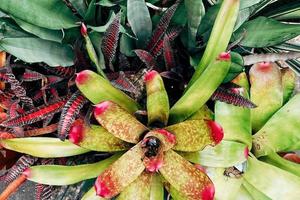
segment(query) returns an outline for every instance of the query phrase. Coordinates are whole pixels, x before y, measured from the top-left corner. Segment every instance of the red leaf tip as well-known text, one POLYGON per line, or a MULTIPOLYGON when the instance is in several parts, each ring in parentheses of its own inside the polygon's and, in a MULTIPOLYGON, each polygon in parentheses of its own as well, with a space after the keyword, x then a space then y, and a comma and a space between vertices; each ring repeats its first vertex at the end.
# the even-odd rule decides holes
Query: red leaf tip
POLYGON ((211 120, 209 120, 207 121, 209 128, 210 126, 211 132, 212 137, 215 142, 215 144, 217 144, 221 142, 224 136, 223 128, 216 122, 211 120))
POLYGON ((206 168, 199 164, 194 164, 195 167, 199 170, 204 173, 206 173, 206 168))
POLYGON ((262 63, 258 63, 258 70, 262 71, 263 72, 268 72, 271 68, 272 70, 271 66, 271 63, 269 62, 260 62, 262 63))
POLYGON ((26 179, 27 178, 31 176, 31 170, 32 169, 28 168, 24 170, 22 174, 25 175, 26 179))
POLYGON ((97 179, 95 183, 95 187, 96 193, 98 196, 105 198, 109 198, 111 194, 111 191, 105 181, 97 179))
POLYGON ((162 157, 158 155, 158 156, 150 158, 145 158, 144 163, 145 167, 147 171, 152 173, 154 172, 158 172, 158 171, 163 165, 163 161, 162 157))
POLYGON ((147 82, 153 80, 153 79, 157 74, 158 76, 158 72, 154 70, 150 71, 146 73, 144 78, 145 82, 147 82))
POLYGON ((246 159, 248 158, 249 154, 249 150, 248 145, 244 150, 244 155, 246 159))
POLYGON ((219 54, 218 59, 219 60, 225 61, 229 61, 231 58, 231 56, 229 52, 223 52, 219 54))
POLYGON ((77 84, 81 85, 86 83, 88 80, 90 76, 90 72, 89 70, 85 70, 83 71, 82 71, 76 74, 76 78, 75 80, 76 84, 77 84))
POLYGON ((81 27, 80 31, 82 36, 85 37, 87 36, 87 28, 85 24, 83 23, 81 23, 81 27))
POLYGON ((101 102, 102 103, 96 105, 94 111, 94 116, 96 117, 100 115, 105 112, 108 107, 112 105, 112 102, 110 101, 105 101, 101 102))
POLYGON ((201 199, 204 200, 213 200, 214 198, 215 190, 214 185, 210 184, 211 185, 205 186, 206 187, 202 190, 201 195, 201 199))
POLYGON ((176 136, 173 134, 164 129, 160 129, 156 130, 157 132, 163 135, 167 138, 168 142, 172 143, 172 144, 176 143, 176 136))
POLYGON ((78 144, 82 141, 83 137, 83 126, 82 124, 80 125, 75 125, 71 127, 69 134, 69 139, 72 143, 77 144, 78 144))

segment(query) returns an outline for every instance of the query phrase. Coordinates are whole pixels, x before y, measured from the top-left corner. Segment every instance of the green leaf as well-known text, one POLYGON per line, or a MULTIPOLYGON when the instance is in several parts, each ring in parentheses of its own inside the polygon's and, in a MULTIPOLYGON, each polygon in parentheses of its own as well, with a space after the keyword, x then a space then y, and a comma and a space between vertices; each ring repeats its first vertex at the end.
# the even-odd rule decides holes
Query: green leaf
POLYGON ((27 33, 23 30, 10 18, 3 17, 1 18, 0 19, 0 38, 17 38, 21 37, 22 38, 29 37, 33 37, 33 35, 29 33, 27 33))
POLYGON ((31 24, 19 19, 16 18, 14 19, 19 26, 26 31, 35 35, 42 39, 58 42, 61 42, 63 38, 63 32, 60 30, 52 30, 41 27, 31 24))
POLYGON ((143 47, 148 40, 152 32, 152 22, 151 20, 149 11, 146 5, 144 0, 128 0, 127 3, 127 15, 128 21, 136 37, 138 38, 137 42, 137 46, 139 47, 143 47))
POLYGON ((187 13, 188 25, 188 47, 191 48, 196 47, 196 39, 197 31, 205 12, 205 9, 202 0, 185 0, 184 2, 187 13))
POLYGON ((4 140, 0 140, 0 145, 7 149, 31 155, 36 157, 47 158, 64 157, 78 155, 83 154, 87 152, 89 152, 89 150, 80 147, 71 143, 72 142, 66 141, 61 141, 61 140, 57 138, 37 137, 31 137, 33 138, 27 137, 29 138, 17 138, 4 140))
POLYGON ((73 51, 70 46, 61 44, 55 42, 43 40, 39 38, 6 38, 1 40, 0 41, 0 47, 5 50, 5 51, 26 62, 32 63, 39 62, 43 62, 51 66, 69 66, 74 64, 73 60, 74 54, 73 56, 73 51))
POLYGON ((191 162, 196 163, 198 163, 205 166, 218 167, 229 167, 243 162, 247 159, 245 154, 247 150, 247 145, 236 142, 229 141, 223 140, 221 143, 214 147, 208 146, 203 150, 201 151, 196 152, 180 153, 183 157, 191 162))
POLYGON ((28 172, 29 172, 27 179, 37 183, 49 185, 69 185, 74 184, 81 181, 97 177, 101 173, 121 156, 121 154, 116 154, 111 157, 93 164, 86 164, 74 166, 51 165, 42 165, 30 167, 28 172))
POLYGON ((242 25, 235 33, 234 38, 240 38, 246 30, 246 34, 243 38, 240 44, 246 47, 254 47, 258 48, 276 45, 280 44, 299 35, 300 29, 300 25, 294 24, 287 24, 281 23, 275 20, 264 17, 259 17, 255 19, 247 22, 242 25))
POLYGON ((218 200, 231 200, 235 199, 238 200, 238 198, 236 198, 238 192, 242 184, 243 180, 242 178, 237 178, 229 177, 224 175, 224 168, 216 168, 208 167, 210 168, 206 168, 206 171, 209 176, 214 184, 215 186, 216 191, 215 194, 215 199, 218 200))
POLYGON ((77 26, 76 24, 79 20, 74 16, 71 10, 67 7, 63 1, 59 0, 21 0, 23 1, 15 0, 0 0, 0 10, 14 17, 35 25, 38 26, 50 29, 56 29, 56 30, 64 28, 69 28, 77 26))
POLYGON ((244 174, 244 178, 245 178, 247 182, 254 186, 258 190, 262 192, 271 199, 288 199, 292 200, 294 199, 298 199, 300 195, 300 177, 299 177, 281 169, 263 162, 257 160, 257 159, 249 157, 247 170, 244 174))
POLYGON ((263 0, 240 0, 240 10, 250 7, 261 2, 263 0))
POLYGON ((72 5, 82 17, 84 17, 87 10, 87 8, 86 1, 84 0, 69 0, 72 5))
POLYGON ((82 200, 106 200, 106 199, 101 197, 96 194, 95 187, 93 187, 95 186, 91 187, 89 191, 86 193, 84 195, 81 199, 82 200))
POLYGON ((87 10, 84 17, 84 21, 90 24, 93 24, 95 22, 96 14, 96 0, 91 0, 91 1, 88 6, 87 10))

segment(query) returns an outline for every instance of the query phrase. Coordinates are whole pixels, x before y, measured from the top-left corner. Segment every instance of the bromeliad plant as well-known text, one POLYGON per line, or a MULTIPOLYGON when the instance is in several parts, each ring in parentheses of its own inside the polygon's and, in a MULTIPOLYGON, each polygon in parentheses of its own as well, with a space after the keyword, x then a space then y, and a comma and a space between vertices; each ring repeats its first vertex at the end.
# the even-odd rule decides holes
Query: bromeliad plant
MULTIPOLYGON (((68 192, 72 199, 77 199, 90 188, 82 199, 169 199, 237 199, 295 199, 299 198, 299 157, 293 152, 299 149, 299 95, 294 94, 296 76, 291 70, 281 69, 271 62, 283 59, 294 71, 299 72, 299 62, 295 59, 299 54, 285 51, 299 51, 299 46, 286 41, 300 34, 297 22, 300 4, 295 1, 286 2, 257 0, 253 1, 241 0, 206 1, 198 0, 157 1, 131 0, 124 1, 100 0, 75 1, 71 0, 22 0, 0 0, 0 49, 0 67, 0 89, 1 122, 0 139, 1 152, 10 157, 0 155, 0 168, 18 158, 17 151, 24 154, 0 179, 9 185, 0 195, 0 200, 7 199, 11 193, 27 179, 37 182, 36 199, 47 199, 55 197, 54 186, 70 185, 83 182, 79 192, 68 192), (244 68, 255 63, 250 70, 244 68), (37 137, 45 134, 49 137, 37 137)), ((55 198, 67 198, 59 195, 55 198)))

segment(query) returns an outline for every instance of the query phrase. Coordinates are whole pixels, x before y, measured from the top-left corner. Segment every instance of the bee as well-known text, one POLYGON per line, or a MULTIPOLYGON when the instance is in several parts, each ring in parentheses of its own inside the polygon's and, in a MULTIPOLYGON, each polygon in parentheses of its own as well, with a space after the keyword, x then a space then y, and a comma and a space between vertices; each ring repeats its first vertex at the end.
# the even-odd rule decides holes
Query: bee
POLYGON ((228 177, 235 178, 241 178, 243 173, 244 172, 239 171, 237 168, 233 167, 229 167, 228 169, 227 167, 223 174, 228 177))
POLYGON ((143 148, 147 149, 145 151, 145 156, 149 158, 152 157, 156 156, 158 153, 159 149, 161 145, 161 141, 157 138, 152 136, 148 136, 150 137, 145 138, 142 143, 142 148, 143 148))

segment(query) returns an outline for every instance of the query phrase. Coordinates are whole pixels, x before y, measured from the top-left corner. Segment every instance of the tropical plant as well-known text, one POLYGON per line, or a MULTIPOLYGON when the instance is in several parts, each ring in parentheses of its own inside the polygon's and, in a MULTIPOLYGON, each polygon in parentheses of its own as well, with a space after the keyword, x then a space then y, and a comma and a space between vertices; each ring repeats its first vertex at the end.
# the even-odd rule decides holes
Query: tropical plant
POLYGON ((299 44, 291 40, 299 35, 299 13, 300 5, 297 1, 265 0, 226 0, 220 1, 204 0, 162 0, 89 0, 85 1, 65 0, 0 0, 1 20, 0 59, 0 96, 1 116, 0 146, 6 157, 1 155, 0 167, 14 165, 0 178, 8 185, 0 196, 0 200, 8 198, 25 180, 36 181, 36 199, 64 198, 83 199, 234 199, 296 199, 300 196, 299 157, 294 151, 299 149, 299 113, 300 95, 295 93, 297 76, 300 71, 299 58, 299 44), (58 186, 73 185, 67 191, 57 192, 58 186))

